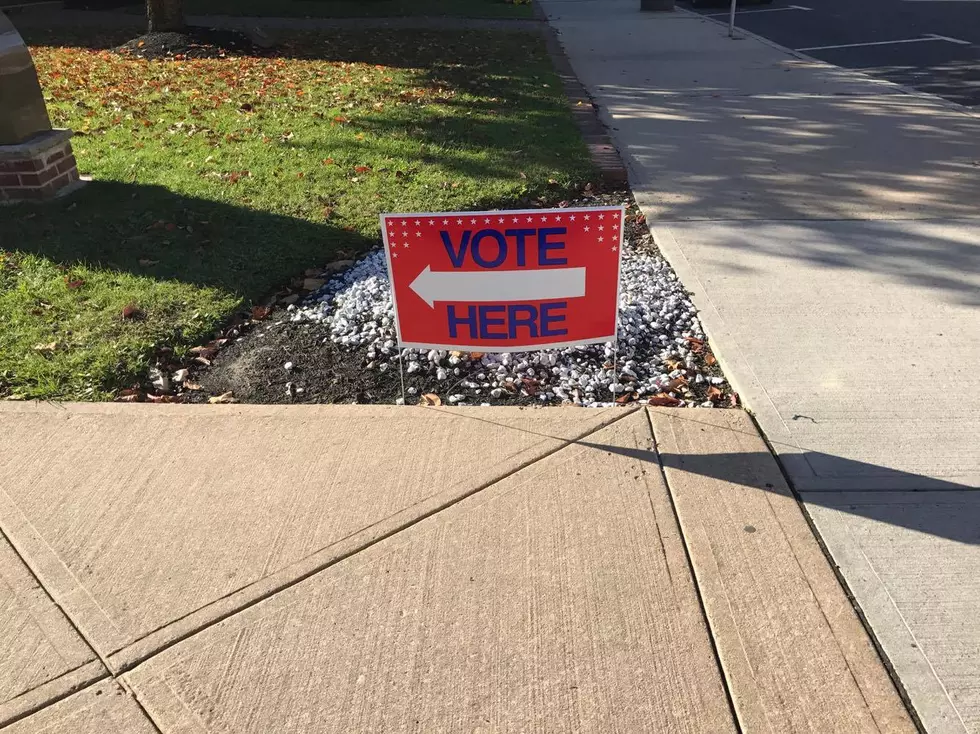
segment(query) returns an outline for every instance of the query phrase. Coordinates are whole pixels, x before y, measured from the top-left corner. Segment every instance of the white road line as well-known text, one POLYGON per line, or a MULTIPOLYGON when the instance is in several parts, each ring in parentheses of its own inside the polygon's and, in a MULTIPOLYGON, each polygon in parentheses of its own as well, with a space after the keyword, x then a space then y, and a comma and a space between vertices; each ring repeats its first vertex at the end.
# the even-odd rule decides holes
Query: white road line
MULTIPOLYGON (((749 10, 738 10, 736 14, 738 16, 751 13, 762 13, 783 11, 790 10, 812 11, 812 8, 794 5, 784 7, 749 10)), ((704 17, 729 17, 729 12, 722 13, 700 14, 704 17)))
POLYGON ((972 45, 970 41, 966 41, 945 36, 936 34, 931 34, 924 34, 936 39, 942 40, 953 43, 963 45, 972 45))
POLYGON ((912 39, 905 39, 886 41, 833 45, 819 46, 799 48, 794 50, 801 52, 805 52, 822 50, 839 49, 864 47, 925 42, 946 41, 961 44, 970 45, 968 42, 930 34, 926 36, 912 39))

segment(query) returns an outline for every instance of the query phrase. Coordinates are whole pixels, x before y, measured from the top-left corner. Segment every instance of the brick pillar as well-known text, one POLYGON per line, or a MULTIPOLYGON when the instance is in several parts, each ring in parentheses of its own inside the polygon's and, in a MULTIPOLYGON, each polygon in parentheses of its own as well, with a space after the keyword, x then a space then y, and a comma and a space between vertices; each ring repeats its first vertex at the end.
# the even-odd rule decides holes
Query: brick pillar
POLYGON ((23 143, 12 145, 0 145, 0 202, 33 201, 48 200, 64 194, 78 187, 81 183, 70 141, 72 134, 70 130, 52 130, 34 136, 23 143))

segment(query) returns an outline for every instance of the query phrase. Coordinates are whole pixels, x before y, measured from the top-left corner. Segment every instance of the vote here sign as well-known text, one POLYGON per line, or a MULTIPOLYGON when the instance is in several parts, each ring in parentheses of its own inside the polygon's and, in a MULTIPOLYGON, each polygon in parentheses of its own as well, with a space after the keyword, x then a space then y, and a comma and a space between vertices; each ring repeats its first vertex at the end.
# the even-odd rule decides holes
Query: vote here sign
POLYGON ((400 347, 457 349, 467 351, 504 352, 612 341, 616 336, 619 274, 625 212, 623 206, 546 210, 382 215, 382 227, 395 308, 397 329, 400 347))

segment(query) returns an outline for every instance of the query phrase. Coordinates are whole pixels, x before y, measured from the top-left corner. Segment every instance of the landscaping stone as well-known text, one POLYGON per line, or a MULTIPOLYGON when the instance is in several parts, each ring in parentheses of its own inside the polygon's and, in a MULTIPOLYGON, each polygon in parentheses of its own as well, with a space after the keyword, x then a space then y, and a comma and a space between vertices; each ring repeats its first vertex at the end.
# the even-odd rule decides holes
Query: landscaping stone
POLYGON ((341 402, 392 403, 404 396, 435 393, 448 405, 517 404, 598 406, 653 401, 658 405, 715 407, 737 404, 712 356, 692 302, 668 263, 659 255, 646 226, 627 192, 591 195, 567 206, 629 204, 621 274, 619 342, 506 354, 398 348, 391 294, 383 250, 374 249, 340 274, 321 273, 324 284, 301 301, 273 314, 264 324, 221 353, 202 380, 206 391, 216 395, 231 390, 243 400, 259 402, 341 402), (295 362, 305 365, 301 373, 289 369, 295 362))

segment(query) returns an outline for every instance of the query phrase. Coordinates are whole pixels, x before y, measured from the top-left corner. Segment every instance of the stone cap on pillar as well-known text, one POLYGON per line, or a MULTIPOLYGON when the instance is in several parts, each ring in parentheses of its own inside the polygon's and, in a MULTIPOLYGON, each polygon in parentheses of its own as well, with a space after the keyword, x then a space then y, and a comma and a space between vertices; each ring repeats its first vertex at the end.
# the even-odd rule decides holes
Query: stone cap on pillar
POLYGON ((51 125, 33 61, 30 52, 22 38, 5 14, 0 10, 0 146, 20 144, 40 134, 51 130, 51 125))

